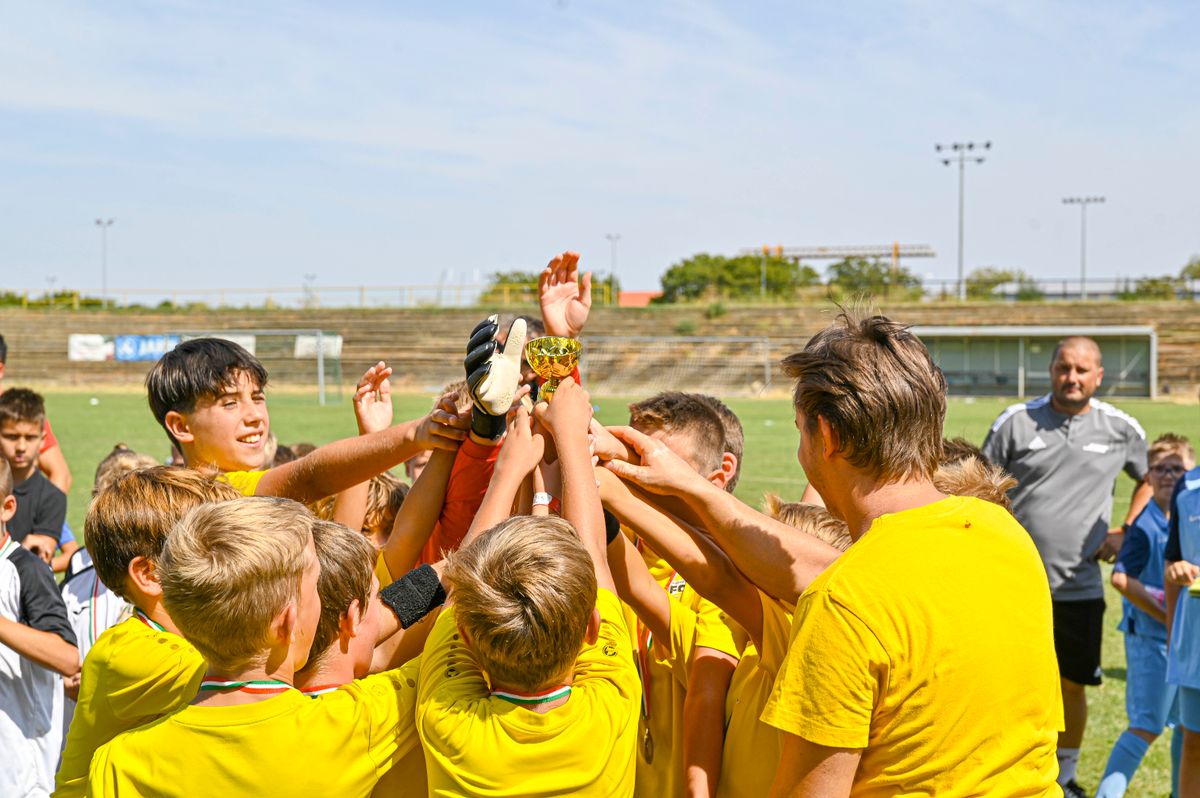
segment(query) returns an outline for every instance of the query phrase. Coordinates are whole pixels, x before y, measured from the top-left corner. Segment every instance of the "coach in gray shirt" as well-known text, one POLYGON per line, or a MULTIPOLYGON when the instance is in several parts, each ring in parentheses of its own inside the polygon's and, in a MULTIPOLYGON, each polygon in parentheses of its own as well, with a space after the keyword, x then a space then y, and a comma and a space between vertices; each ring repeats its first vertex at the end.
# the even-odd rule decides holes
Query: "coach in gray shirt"
POLYGON ((1109 529, 1115 479, 1123 469, 1138 483, 1128 519, 1135 518, 1150 495, 1143 482, 1147 469, 1147 440, 1143 429, 1133 417, 1093 397, 1104 376, 1099 346, 1090 338, 1072 337, 1059 342, 1050 365, 1051 394, 1010 407, 995 421, 982 447, 989 460, 1009 471, 1019 484, 1011 492, 1014 514, 1031 535, 1047 569, 1053 599, 1055 643, 1063 689, 1065 728, 1059 739, 1060 782, 1067 797, 1086 794, 1073 780, 1087 717, 1085 686, 1101 683, 1100 654, 1103 628, 1104 592, 1097 558, 1111 559, 1119 550, 1122 535, 1109 529))

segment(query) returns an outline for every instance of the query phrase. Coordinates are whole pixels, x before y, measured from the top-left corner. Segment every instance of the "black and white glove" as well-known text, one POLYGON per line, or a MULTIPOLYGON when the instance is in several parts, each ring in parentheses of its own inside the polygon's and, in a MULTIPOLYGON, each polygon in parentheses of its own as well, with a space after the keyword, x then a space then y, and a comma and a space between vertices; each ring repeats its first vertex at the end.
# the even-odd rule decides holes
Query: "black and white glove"
POLYGON ((472 332, 464 362, 468 392, 473 404, 471 431, 484 439, 496 439, 504 434, 507 414, 522 380, 521 360, 526 336, 526 322, 519 318, 511 325, 503 349, 497 344, 498 316, 492 315, 476 326, 472 332))

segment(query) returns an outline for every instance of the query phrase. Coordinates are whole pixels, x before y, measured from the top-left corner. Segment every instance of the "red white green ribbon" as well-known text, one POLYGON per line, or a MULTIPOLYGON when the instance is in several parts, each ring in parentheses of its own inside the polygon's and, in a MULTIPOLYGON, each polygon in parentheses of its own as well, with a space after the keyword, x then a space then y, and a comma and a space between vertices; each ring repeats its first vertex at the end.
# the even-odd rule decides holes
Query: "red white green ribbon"
POLYGON ((234 690, 259 695, 269 695, 280 694, 296 688, 285 682, 277 680, 253 680, 229 681, 210 679, 203 679, 199 687, 200 691, 213 691, 234 690))
POLYGON ((0 559, 8 559, 10 553, 20 547, 20 544, 18 543, 6 534, 3 545, 0 548, 0 559))
POLYGON ((561 685, 545 692, 534 694, 527 694, 504 691, 492 691, 491 695, 514 704, 522 706, 535 706, 550 703, 570 695, 571 685, 561 685))
POLYGON ((147 626, 159 632, 167 633, 167 630, 162 625, 149 618, 144 612, 139 609, 135 609, 135 613, 138 619, 142 621, 147 626))
POLYGON ((340 688, 341 685, 332 684, 330 685, 319 685, 301 690, 302 693, 307 696, 313 698, 335 691, 340 688))

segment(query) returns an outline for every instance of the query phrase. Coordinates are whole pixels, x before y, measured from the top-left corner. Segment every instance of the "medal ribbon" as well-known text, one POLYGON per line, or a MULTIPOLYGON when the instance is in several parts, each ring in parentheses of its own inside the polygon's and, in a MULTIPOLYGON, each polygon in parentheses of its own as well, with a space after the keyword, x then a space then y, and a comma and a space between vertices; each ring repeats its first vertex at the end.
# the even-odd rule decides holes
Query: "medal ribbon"
POLYGON ((139 609, 135 609, 136 616, 147 626, 159 632, 167 633, 167 631, 164 627, 151 619, 142 611, 139 609))
POLYGON ((0 547, 0 559, 8 559, 9 555, 21 545, 10 537, 6 535, 5 540, 2 547, 0 547))
POLYGON ((340 685, 332 684, 330 685, 320 685, 304 689, 301 691, 306 697, 315 698, 321 695, 335 691, 340 688, 340 685))
POLYGON ((268 679, 262 680, 228 681, 209 679, 203 679, 199 687, 200 691, 234 690, 261 695, 280 694, 296 688, 286 682, 268 679))
POLYGON ((491 695, 511 703, 522 706, 534 706, 552 702, 569 695, 571 691, 571 685, 561 685, 548 691, 537 694, 526 694, 503 691, 492 691, 491 695))

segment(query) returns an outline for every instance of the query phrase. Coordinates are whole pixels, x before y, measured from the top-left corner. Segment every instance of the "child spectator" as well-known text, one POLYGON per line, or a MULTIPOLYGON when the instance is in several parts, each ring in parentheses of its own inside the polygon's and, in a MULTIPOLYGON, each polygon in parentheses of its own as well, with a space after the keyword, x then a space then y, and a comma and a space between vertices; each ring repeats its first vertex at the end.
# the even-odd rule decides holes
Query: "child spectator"
MULTIPOLYGON (((44 422, 44 435, 39 452, 39 468, 47 478, 64 493, 69 493, 72 483, 72 475, 48 418, 44 422)), ((8 350, 3 335, 0 335, 0 394, 4 394, 5 388, 3 382, 5 377, 7 354, 8 350)))
MULTIPOLYGON (((373 544, 377 549, 381 549, 389 538, 397 515, 409 491, 410 487, 387 472, 374 476, 369 482, 361 531, 373 544)), ((315 515, 324 520, 333 521, 339 497, 326 497, 315 504, 313 508, 315 515)))
POLYGON ((208 503, 238 498, 237 491, 196 471, 168 466, 155 466, 128 472, 109 481, 115 471, 139 461, 126 450, 113 452, 98 471, 96 483, 100 490, 89 508, 84 527, 97 584, 106 585, 114 598, 133 604, 135 615, 100 634, 85 658, 76 708, 68 733, 57 781, 57 796, 82 796, 87 789, 88 767, 95 750, 122 732, 145 724, 180 707, 193 697, 205 667, 199 652, 183 638, 162 602, 162 590, 157 573, 159 560, 170 528, 190 509, 208 503))
POLYGON ((186 638, 203 654, 208 669, 192 702, 162 719, 120 735, 97 751, 91 762, 89 796, 150 795, 162 796, 305 795, 366 796, 382 773, 416 744, 413 719, 416 665, 371 676, 312 699, 293 688, 295 672, 305 666, 320 618, 319 567, 311 530, 317 520, 301 505, 284 499, 254 497, 196 507, 172 529, 158 564, 164 605, 186 638))
MULTIPOLYGON (((1169 434, 1158 437, 1148 450, 1148 479, 1153 491, 1152 499, 1128 528, 1111 577, 1112 584, 1123 596, 1123 613, 1119 628, 1124 634, 1127 667, 1126 688, 1126 710, 1130 726, 1117 738, 1095 798, 1121 798, 1149 748, 1167 724, 1178 691, 1166 681, 1167 659, 1167 638, 1165 610, 1164 551, 1167 541, 1171 498, 1181 477, 1196 464, 1194 452, 1186 438, 1169 434)), ((1172 735, 1172 780, 1177 790, 1178 767, 1183 738, 1182 732, 1172 735)))
POLYGON ((0 796, 45 796, 53 789, 53 776, 62 737, 62 677, 78 675, 79 661, 74 637, 50 570, 37 558, 10 538, 5 527, 17 509, 9 463, 0 459, 0 796))
POLYGON ((1183 742, 1180 758, 1178 795, 1200 795, 1200 599, 1200 594, 1195 593, 1197 578, 1200 574, 1200 468, 1192 468, 1179 480, 1171 501, 1167 543, 1164 549, 1165 614, 1168 638, 1167 683, 1177 687, 1180 728, 1176 732, 1183 731, 1183 742))
POLYGON ((542 436, 532 435, 526 411, 516 411, 477 519, 462 547, 448 557, 445 573, 452 600, 435 621, 421 663, 416 718, 426 756, 430 795, 502 794, 494 786, 510 786, 510 794, 541 795, 627 796, 633 794, 638 689, 629 636, 607 564, 605 528, 588 452, 589 397, 572 379, 563 381, 549 406, 537 406, 541 424, 554 438, 563 482, 562 517, 507 516, 520 486, 542 457, 542 436))
POLYGON ((38 468, 39 451, 43 440, 45 419, 44 401, 39 394, 25 388, 12 388, 0 395, 0 454, 10 465, 17 504, 16 513, 8 527, 10 536, 49 564, 58 546, 66 515, 67 498, 65 493, 50 482, 38 468))

